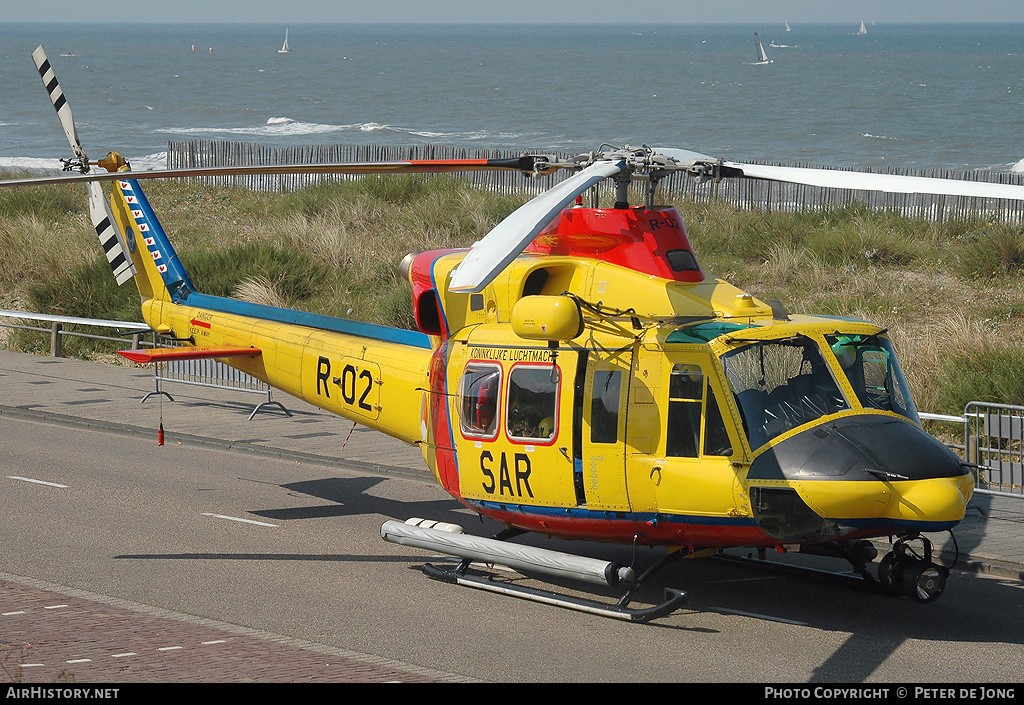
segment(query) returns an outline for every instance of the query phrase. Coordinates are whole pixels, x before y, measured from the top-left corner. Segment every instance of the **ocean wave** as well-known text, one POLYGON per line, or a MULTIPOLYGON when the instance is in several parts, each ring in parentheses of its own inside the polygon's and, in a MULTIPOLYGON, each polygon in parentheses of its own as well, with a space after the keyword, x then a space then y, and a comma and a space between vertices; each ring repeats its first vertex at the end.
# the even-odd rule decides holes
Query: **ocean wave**
POLYGON ((882 135, 877 135, 869 133, 860 133, 863 137, 871 139, 875 139, 895 141, 903 141, 899 138, 882 135))
MULTIPOLYGON (((54 172, 62 171, 63 166, 59 159, 55 158, 21 157, 0 157, 0 170, 7 171, 54 172)), ((166 168, 167 155, 165 151, 142 156, 130 158, 129 162, 133 171, 146 171, 166 168)))
POLYGON ((214 139, 220 136, 277 137, 291 137, 352 132, 381 134, 385 133, 397 136, 406 136, 445 141, 507 141, 520 139, 521 135, 517 133, 506 132, 470 131, 454 131, 450 132, 401 127, 372 121, 349 124, 326 124, 301 121, 286 117, 271 117, 263 124, 244 127, 217 127, 211 126, 155 129, 153 133, 175 135, 189 137, 214 139))
POLYGON ((61 171, 63 166, 57 158, 12 157, 11 157, 0 157, 0 170, 14 171, 18 170, 37 171, 61 171))
POLYGON ((1010 169, 1011 172, 1016 173, 1024 173, 1024 159, 1021 159, 1014 164, 1010 169))
POLYGON ((247 127, 211 127, 163 128, 153 131, 160 134, 185 135, 241 135, 265 137, 277 137, 310 135, 349 131, 355 129, 359 129, 359 125, 332 125, 297 121, 286 117, 279 118, 271 117, 265 124, 247 127))
POLYGON ((129 160, 132 171, 143 171, 163 169, 167 168, 167 152, 163 151, 133 158, 129 160))

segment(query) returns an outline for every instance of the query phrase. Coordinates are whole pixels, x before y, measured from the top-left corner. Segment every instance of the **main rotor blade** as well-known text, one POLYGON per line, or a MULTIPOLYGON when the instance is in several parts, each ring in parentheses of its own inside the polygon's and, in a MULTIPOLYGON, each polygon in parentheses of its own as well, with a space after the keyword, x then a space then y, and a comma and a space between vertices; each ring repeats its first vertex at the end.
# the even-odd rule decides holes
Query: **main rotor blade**
POLYGON ((76 156, 85 163, 87 158, 76 130, 70 106, 68 104, 57 79, 41 45, 32 52, 32 57, 68 140, 76 156))
POLYGON ((915 193, 1024 200, 1024 186, 1019 185, 929 177, 853 172, 816 168, 757 165, 723 161, 721 165, 727 168, 739 169, 744 177, 764 179, 830 188, 838 188, 911 194, 915 193))
POLYGON ((681 149, 657 148, 656 152, 676 159, 683 168, 720 167, 726 177, 739 176, 830 188, 914 194, 915 193, 1024 200, 1024 186, 967 180, 843 171, 831 169, 759 165, 720 160, 688 150, 681 149))
POLYGON ((81 182, 112 181, 127 178, 134 180, 247 175, 306 174, 343 174, 360 175, 384 173, 442 173, 499 170, 518 170, 531 174, 535 157, 525 156, 515 158, 410 160, 386 162, 352 162, 317 164, 288 164, 221 166, 123 172, 93 172, 85 174, 61 175, 48 175, 5 180, 0 180, 0 187, 8 187, 30 185, 46 185, 81 182))
POLYGON ((454 271, 448 287, 450 291, 464 293, 475 293, 480 291, 524 249, 556 215, 578 196, 595 184, 622 171, 626 165, 625 160, 597 162, 526 203, 501 222, 481 240, 475 243, 468 254, 454 271))
POLYGON ((654 152, 675 159, 682 167, 693 167, 697 165, 714 164, 717 160, 713 157, 689 150, 674 148, 654 148, 654 152))

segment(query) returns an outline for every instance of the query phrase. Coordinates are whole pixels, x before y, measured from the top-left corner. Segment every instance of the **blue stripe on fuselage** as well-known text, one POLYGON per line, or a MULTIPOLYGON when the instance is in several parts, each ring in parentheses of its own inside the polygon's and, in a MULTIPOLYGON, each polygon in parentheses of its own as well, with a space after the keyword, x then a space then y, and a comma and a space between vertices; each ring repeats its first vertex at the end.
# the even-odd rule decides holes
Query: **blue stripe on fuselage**
MULTIPOLYGON (((521 514, 541 517, 550 516, 597 520, 639 522, 671 525, 757 527, 757 521, 751 517, 715 517, 661 513, 606 510, 594 510, 583 508, 549 507, 520 504, 514 501, 500 502, 465 498, 467 505, 484 510, 499 511, 509 511, 521 514)), ((831 519, 834 523, 859 530, 892 532, 895 528, 913 532, 936 532, 950 530, 961 521, 931 522, 904 520, 880 519, 852 520, 847 519, 831 519)))
POLYGON ((183 303, 187 305, 218 312, 243 316, 280 323, 301 326, 430 350, 432 346, 429 336, 420 332, 354 321, 290 309, 280 308, 198 293, 191 293, 183 303))
POLYGON ((609 510, 595 510, 578 507, 550 507, 519 504, 513 501, 503 502, 463 498, 465 502, 472 506, 487 510, 500 511, 511 511, 527 515, 542 516, 569 517, 581 519, 695 525, 718 526, 757 526, 756 520, 748 517, 715 517, 647 512, 640 512, 609 510))

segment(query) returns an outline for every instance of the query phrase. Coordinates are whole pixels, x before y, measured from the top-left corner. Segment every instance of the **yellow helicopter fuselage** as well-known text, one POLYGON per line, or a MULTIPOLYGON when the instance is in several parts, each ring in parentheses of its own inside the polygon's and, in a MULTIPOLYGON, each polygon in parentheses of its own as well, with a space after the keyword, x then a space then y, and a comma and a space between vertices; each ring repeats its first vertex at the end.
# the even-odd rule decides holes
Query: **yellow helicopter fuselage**
POLYGON ((195 292, 135 181, 122 181, 111 201, 135 263, 145 319, 155 330, 200 348, 246 347, 255 354, 231 359, 229 364, 313 404, 422 448, 427 466, 447 492, 475 511, 513 527, 565 537, 675 546, 691 550, 730 546, 776 546, 950 528, 962 519, 973 478, 947 449, 922 431, 892 351, 880 327, 866 322, 784 314, 700 270, 675 209, 569 209, 480 293, 451 293, 445 285, 466 253, 459 251, 422 252, 407 263, 419 331, 400 330, 208 296, 195 292))

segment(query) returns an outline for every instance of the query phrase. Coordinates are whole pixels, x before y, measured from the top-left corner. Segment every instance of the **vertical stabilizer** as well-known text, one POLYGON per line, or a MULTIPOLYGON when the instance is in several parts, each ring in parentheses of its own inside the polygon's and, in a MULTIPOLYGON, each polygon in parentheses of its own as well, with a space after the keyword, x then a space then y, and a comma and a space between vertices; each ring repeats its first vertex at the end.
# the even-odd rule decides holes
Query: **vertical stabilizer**
POLYGON ((152 298, 181 303, 195 290, 185 270, 138 182, 129 179, 130 173, 125 171, 124 178, 115 182, 111 200, 115 220, 125 234, 128 242, 128 250, 139 273, 137 282, 141 296, 145 299, 152 298))

